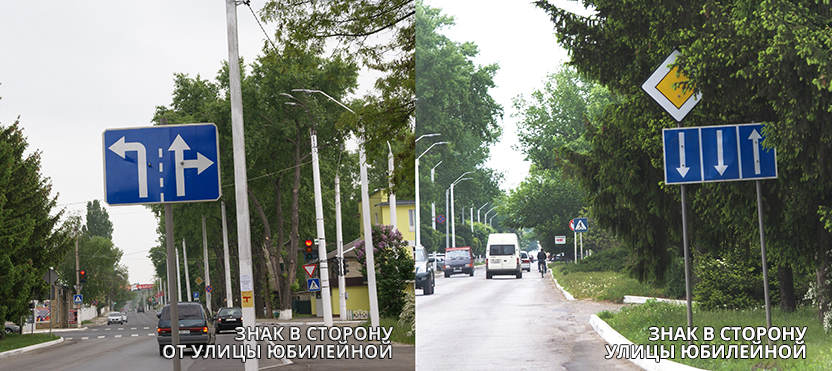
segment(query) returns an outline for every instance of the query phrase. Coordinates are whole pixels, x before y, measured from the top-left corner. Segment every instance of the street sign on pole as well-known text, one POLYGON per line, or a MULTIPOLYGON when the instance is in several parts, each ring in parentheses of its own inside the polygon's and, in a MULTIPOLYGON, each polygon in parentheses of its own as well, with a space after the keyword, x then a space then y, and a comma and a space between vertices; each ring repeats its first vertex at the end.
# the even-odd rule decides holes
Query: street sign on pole
POLYGON ((199 299, 199 293, 198 291, 194 291, 193 294, 193 299, 195 300, 199 299))
POLYGON ((105 188, 105 201, 110 205, 150 204, 172 202, 216 201, 220 196, 219 151, 217 129, 213 123, 203 124, 171 125, 136 128, 110 129, 103 132, 103 148, 105 188))
POLYGON ((208 285, 205 287, 205 291, 208 293, 211 293, 212 291, 212 286, 208 285))
POLYGON ((309 264, 307 265, 303 265, 303 267, 307 274, 310 278, 314 277, 314 273, 316 269, 317 265, 313 264, 309 264))
POLYGON ((673 64, 680 53, 678 50, 674 50, 642 85, 642 89, 673 117, 677 121, 681 121, 694 107, 701 99, 701 94, 698 93, 694 94, 693 90, 684 91, 679 84, 688 80, 686 76, 680 73, 676 67, 671 69, 669 65, 673 64))
POLYGON ((569 228, 575 232, 580 233, 586 232, 588 229, 588 222, 587 218, 575 218, 569 221, 569 228))
POLYGON ((83 301, 82 296, 81 294, 77 294, 73 295, 73 300, 74 304, 82 304, 83 301))
POLYGON ((765 148, 761 145, 765 139, 761 124, 731 125, 664 129, 663 136, 665 184, 679 184, 777 178, 776 154, 774 149, 765 148))
POLYGON ((440 224, 444 223, 445 221, 445 216, 443 215, 438 215, 436 218, 436 222, 440 224))
POLYGON ((311 279, 307 279, 307 281, 308 291, 313 292, 321 291, 320 282, 318 278, 309 278, 311 279))
POLYGON ((555 236, 555 244, 566 244, 566 236, 555 236))

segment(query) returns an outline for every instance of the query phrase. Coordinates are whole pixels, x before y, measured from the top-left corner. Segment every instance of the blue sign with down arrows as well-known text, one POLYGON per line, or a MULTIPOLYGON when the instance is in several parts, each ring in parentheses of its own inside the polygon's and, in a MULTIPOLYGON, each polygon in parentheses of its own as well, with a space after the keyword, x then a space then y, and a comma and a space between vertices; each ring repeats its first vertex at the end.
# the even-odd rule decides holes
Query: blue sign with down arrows
POLYGON ((216 125, 210 124, 173 125, 120 129, 108 129, 103 134, 103 149, 105 184, 105 201, 110 205, 147 204, 173 202, 215 201, 221 196, 220 183, 218 137, 216 125))
POLYGON ((676 184, 777 178, 777 171, 775 149, 763 147, 764 138, 762 131, 763 124, 745 124, 739 125, 714 126, 670 129, 663 129, 665 183, 676 184))

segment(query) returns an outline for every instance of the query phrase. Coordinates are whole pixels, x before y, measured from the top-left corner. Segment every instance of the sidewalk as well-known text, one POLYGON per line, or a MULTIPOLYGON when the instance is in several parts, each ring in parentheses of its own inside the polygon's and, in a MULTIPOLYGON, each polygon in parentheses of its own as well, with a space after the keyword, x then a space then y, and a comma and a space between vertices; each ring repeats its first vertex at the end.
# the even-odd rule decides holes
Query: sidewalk
MULTIPOLYGON (((77 325, 72 325, 68 328, 62 328, 52 327, 51 332, 66 332, 71 331, 86 330, 89 324, 82 324, 81 328, 73 327, 77 325)), ((93 325, 101 325, 107 323, 107 316, 98 316, 93 319, 93 325)), ((22 334, 32 334, 32 329, 31 324, 26 324, 22 329, 22 334)), ((50 329, 49 328, 41 329, 39 328, 34 331, 34 333, 49 333, 50 329)))

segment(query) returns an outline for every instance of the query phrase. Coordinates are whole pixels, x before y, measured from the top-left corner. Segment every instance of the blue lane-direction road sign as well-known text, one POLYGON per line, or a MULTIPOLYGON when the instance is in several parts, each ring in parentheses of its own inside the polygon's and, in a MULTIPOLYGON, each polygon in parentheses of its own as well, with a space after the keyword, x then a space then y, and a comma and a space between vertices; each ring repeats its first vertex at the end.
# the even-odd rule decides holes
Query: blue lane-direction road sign
POLYGON ((682 183, 701 182, 702 178, 700 160, 700 145, 698 129, 694 128, 687 128, 674 130, 668 129, 664 129, 663 133, 665 168, 665 179, 666 183, 682 183))
POLYGON ((320 282, 319 278, 309 278, 311 279, 307 279, 307 281, 308 291, 313 292, 317 291, 321 291, 320 282))
POLYGON ((199 299, 199 293, 198 291, 194 291, 192 294, 194 299, 199 299))
POLYGON ((174 202, 214 201, 221 197, 217 127, 213 124, 202 124, 172 125, 139 128, 109 129, 103 133, 103 149, 105 184, 105 200, 110 205, 148 204, 174 202))
POLYGON ((76 294, 74 295, 73 296, 74 300, 73 300, 75 304, 82 304, 83 300, 82 299, 82 294, 76 294))
POLYGON ((671 129, 663 129, 665 183, 676 184, 777 178, 776 158, 774 149, 764 148, 762 144, 765 138, 762 133, 763 124, 744 124, 738 125, 713 126, 671 129))

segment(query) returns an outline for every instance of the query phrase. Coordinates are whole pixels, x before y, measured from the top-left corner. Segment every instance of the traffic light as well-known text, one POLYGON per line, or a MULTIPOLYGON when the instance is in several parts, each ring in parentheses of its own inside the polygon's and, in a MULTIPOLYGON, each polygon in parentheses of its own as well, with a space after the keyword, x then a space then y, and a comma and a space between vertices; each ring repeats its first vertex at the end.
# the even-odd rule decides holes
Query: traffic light
POLYGON ((305 250, 307 253, 311 253, 312 252, 313 240, 309 239, 306 239, 304 243, 305 245, 305 250))
POLYGON ((335 276, 339 276, 340 267, 339 260, 341 259, 336 258, 332 261, 330 261, 331 266, 333 267, 333 271, 335 276))
POLYGON ((85 283, 87 282, 86 271, 84 270, 80 270, 79 273, 79 283, 85 283))
POLYGON ((341 259, 341 267, 340 271, 342 272, 342 275, 346 276, 349 272, 348 263, 346 259, 341 259))

